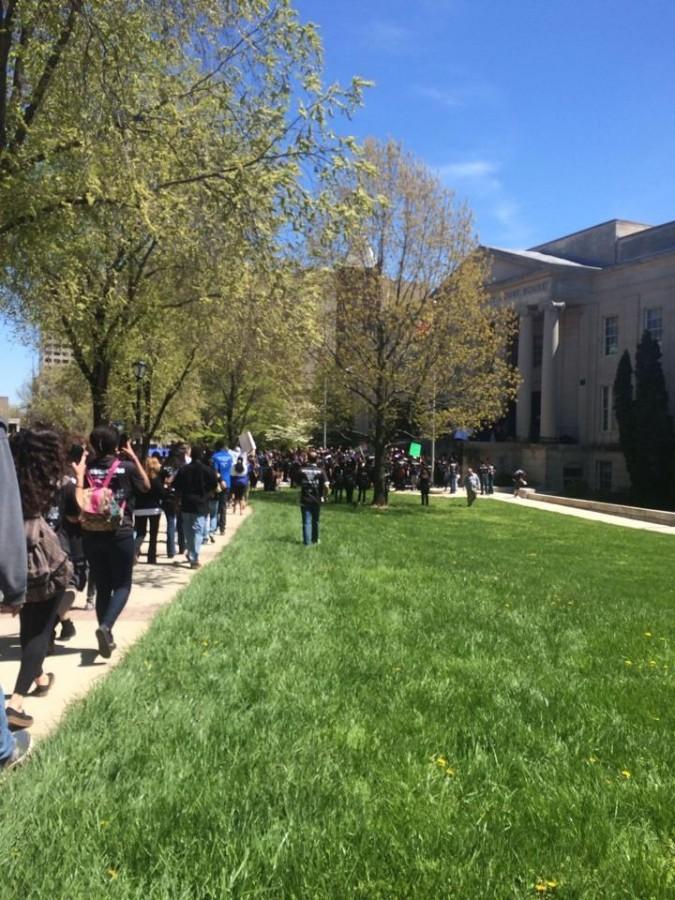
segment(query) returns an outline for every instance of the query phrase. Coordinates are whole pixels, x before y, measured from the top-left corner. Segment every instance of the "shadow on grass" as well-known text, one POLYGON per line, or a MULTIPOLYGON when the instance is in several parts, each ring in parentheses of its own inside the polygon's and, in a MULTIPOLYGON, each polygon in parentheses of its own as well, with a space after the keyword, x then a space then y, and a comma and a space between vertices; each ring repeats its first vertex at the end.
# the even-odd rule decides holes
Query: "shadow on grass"
MULTIPOLYGON (((384 507, 375 506, 371 503, 361 505, 342 503, 335 503, 330 497, 321 509, 322 515, 336 515, 345 516, 370 515, 405 517, 416 516, 420 514, 436 516, 445 515, 451 510, 466 507, 466 501, 461 498, 454 500, 444 499, 435 503, 433 497, 429 506, 425 507, 421 504, 419 497, 413 494, 405 495, 390 494, 388 506, 384 507)), ((299 506, 299 492, 294 489, 285 489, 281 491, 255 494, 252 499, 255 506, 259 503, 268 505, 299 506)))

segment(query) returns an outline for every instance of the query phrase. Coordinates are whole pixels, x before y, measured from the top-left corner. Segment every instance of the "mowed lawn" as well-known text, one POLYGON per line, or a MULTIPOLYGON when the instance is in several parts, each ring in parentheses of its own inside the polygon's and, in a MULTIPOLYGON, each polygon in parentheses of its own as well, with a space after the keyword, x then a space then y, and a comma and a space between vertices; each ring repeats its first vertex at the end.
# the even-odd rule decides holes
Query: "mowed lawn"
POLYGON ((421 509, 418 498, 394 496, 388 511, 327 506, 322 513, 322 544, 303 548, 295 493, 255 497, 255 514, 217 561, 203 570, 112 675, 70 713, 58 734, 43 745, 30 763, 0 784, 0 897, 9 898, 479 898, 666 898, 675 896, 675 720, 673 654, 675 537, 587 522, 486 499, 468 510, 463 501, 432 498, 430 509, 421 509))

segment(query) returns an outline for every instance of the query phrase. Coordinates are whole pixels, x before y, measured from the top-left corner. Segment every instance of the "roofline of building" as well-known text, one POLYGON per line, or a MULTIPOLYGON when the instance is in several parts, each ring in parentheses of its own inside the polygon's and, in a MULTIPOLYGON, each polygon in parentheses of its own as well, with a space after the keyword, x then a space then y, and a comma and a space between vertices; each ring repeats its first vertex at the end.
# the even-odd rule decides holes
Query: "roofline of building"
MULTIPOLYGON (((646 230, 650 230, 653 228, 663 227, 661 226, 653 226, 647 223, 640 222, 626 219, 612 218, 612 219, 586 227, 570 233, 556 237, 550 240, 542 242, 539 244, 526 249, 536 251, 541 247, 577 236, 590 231, 615 223, 621 222, 629 224, 642 226, 646 230)), ((633 235, 627 235, 624 237, 629 237, 633 235)), ((618 238, 620 241, 622 238, 618 238)))

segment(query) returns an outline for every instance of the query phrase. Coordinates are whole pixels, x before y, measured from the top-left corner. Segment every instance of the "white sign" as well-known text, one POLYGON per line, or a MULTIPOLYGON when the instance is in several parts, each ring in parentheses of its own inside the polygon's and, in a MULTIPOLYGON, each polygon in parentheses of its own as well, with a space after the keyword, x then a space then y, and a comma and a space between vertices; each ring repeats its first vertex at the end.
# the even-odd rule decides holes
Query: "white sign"
POLYGON ((250 431, 242 433, 239 437, 239 445, 244 454, 254 453, 257 447, 250 431))

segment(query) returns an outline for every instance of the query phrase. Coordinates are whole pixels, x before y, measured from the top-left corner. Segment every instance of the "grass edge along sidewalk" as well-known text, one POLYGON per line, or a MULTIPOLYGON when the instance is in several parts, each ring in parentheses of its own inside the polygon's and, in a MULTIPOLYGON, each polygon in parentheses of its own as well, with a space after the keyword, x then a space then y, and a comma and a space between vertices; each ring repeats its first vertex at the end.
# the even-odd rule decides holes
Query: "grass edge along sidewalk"
MULTIPOLYGON (((83 697, 99 679, 107 676, 145 632, 160 610, 174 601, 178 593, 188 584, 195 573, 180 556, 173 562, 160 554, 159 564, 149 566, 142 561, 134 567, 131 596, 114 629, 117 649, 109 660, 105 660, 96 653, 97 642, 95 637, 96 617, 94 612, 84 612, 79 604, 83 603, 85 594, 79 594, 71 614, 77 629, 75 637, 65 644, 57 642, 54 654, 47 657, 44 668, 55 675, 54 685, 46 697, 36 698, 30 695, 26 699, 26 710, 36 717, 30 732, 35 744, 55 730, 69 706, 83 697)), ((20 657, 18 619, 3 615, 0 619, 0 633, 4 654, 0 658, 0 683, 8 691, 16 678, 20 657)), ((211 562, 228 544, 248 514, 248 509, 243 517, 229 515, 225 536, 217 535, 215 544, 208 542, 202 546, 201 557, 203 564, 211 562)))
POLYGON ((302 548, 296 496, 283 494, 255 498, 260 511, 215 563, 202 570, 104 683, 76 708, 28 768, 3 784, 0 847, 4 897, 440 897, 669 897, 673 886, 672 626, 673 590, 665 563, 669 537, 608 527, 503 504, 466 507, 462 501, 440 501, 423 511, 415 498, 395 497, 389 511, 329 507, 323 512, 321 547, 302 548))

